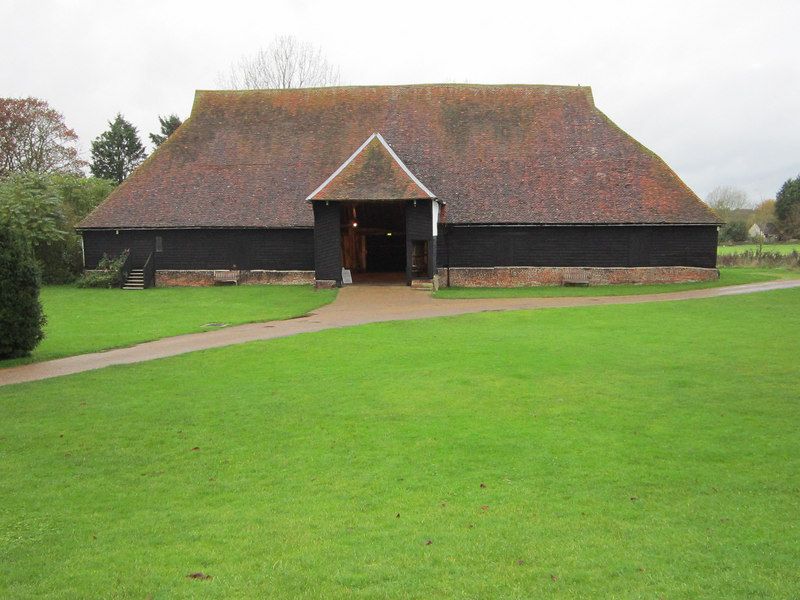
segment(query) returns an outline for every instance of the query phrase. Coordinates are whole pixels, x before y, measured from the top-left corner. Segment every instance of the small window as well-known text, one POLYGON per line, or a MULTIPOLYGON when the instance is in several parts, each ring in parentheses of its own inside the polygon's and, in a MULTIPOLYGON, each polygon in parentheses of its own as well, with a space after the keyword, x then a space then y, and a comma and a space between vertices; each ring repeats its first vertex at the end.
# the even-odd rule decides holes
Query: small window
POLYGON ((156 236, 155 239, 155 251, 161 253, 159 252, 163 252, 163 241, 162 236, 156 236))

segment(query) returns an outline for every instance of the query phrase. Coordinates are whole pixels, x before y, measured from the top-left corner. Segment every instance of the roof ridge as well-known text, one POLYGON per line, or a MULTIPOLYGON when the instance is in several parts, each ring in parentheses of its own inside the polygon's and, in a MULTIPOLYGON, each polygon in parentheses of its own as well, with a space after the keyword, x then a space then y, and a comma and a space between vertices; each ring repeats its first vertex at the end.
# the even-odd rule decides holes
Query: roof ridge
POLYGON ((196 94, 202 93, 241 94, 258 92, 289 93, 301 91, 332 90, 367 89, 435 88, 480 88, 484 89, 493 88, 547 88, 571 90, 591 90, 591 86, 562 84, 530 83, 504 83, 500 84, 492 83, 410 83, 408 84, 363 84, 285 88, 223 89, 225 88, 209 89, 199 88, 195 90, 196 94))

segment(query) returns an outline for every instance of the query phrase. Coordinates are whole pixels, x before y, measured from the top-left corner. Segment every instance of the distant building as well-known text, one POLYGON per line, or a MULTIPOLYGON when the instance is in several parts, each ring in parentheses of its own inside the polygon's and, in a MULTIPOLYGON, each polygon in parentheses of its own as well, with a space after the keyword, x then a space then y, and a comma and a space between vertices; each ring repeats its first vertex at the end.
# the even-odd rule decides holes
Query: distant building
POLYGON ((779 237, 779 230, 776 224, 771 222, 766 222, 764 223, 756 223, 751 226, 748 231, 748 236, 752 239, 762 239, 769 242, 775 242, 779 237))
POLYGON ((757 224, 753 224, 748 230, 748 234, 749 238, 754 239, 763 239, 766 237, 761 227, 757 224))

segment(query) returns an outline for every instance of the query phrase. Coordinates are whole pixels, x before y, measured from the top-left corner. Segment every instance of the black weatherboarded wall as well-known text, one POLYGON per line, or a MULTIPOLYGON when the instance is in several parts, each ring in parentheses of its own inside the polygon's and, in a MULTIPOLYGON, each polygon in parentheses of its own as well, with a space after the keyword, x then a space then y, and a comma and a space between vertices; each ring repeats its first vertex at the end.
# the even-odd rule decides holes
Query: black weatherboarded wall
POLYGON ((96 268, 98 262, 104 253, 114 257, 129 249, 133 257, 134 267, 143 264, 149 254, 156 249, 156 236, 161 237, 163 251, 155 254, 157 269, 191 270, 220 269, 267 270, 314 270, 314 244, 313 229, 200 229, 178 230, 118 230, 89 230, 83 232, 85 265, 89 269, 96 268))
POLYGON ((432 276, 436 260, 436 240, 433 236, 432 211, 432 201, 428 200, 408 201, 405 208, 406 245, 406 277, 409 282, 412 278, 412 246, 415 241, 424 241, 428 243, 428 277, 432 276))
POLYGON ((341 283, 342 258, 341 247, 341 224, 340 205, 336 202, 314 202, 313 206, 315 226, 313 236, 314 247, 315 275, 316 280, 333 280, 341 283))
POLYGON ((438 253, 438 267, 540 266, 634 267, 643 266, 687 266, 712 268, 716 267, 717 226, 533 226, 512 227, 496 226, 448 226, 439 228, 438 253))

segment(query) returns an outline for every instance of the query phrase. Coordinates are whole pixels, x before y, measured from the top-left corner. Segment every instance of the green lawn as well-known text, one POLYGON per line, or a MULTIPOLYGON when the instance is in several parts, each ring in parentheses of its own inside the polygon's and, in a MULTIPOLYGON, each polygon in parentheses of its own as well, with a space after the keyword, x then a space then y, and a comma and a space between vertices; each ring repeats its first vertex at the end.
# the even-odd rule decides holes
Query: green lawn
MULTIPOLYGON (((761 247, 763 252, 770 252, 782 254, 791 254, 793 251, 800 252, 800 243, 792 243, 788 244, 765 244, 761 247)), ((741 244, 729 246, 718 246, 718 255, 727 255, 741 253, 747 251, 754 252, 760 247, 756 244, 741 244)))
POLYGON ((46 337, 29 358, 0 361, 0 367, 45 360, 129 345, 175 335, 214 329, 203 326, 210 323, 239 324, 249 322, 284 319, 303 315, 335 298, 334 290, 315 290, 310 286, 225 286, 194 288, 154 288, 139 292, 116 289, 81 289, 70 286, 50 286, 42 288, 41 299, 48 322, 45 329, 46 337))
POLYGON ((689 283, 645 285, 613 285, 578 287, 548 286, 513 288, 443 288, 434 293, 434 297, 445 299, 492 298, 501 297, 538 297, 635 295, 657 293, 662 293, 736 285, 788 278, 800 278, 800 272, 786 269, 740 268, 720 268, 720 279, 712 281, 689 283))
POLYGON ((800 418, 797 360, 800 349, 800 288, 745 296, 667 303, 479 314, 443 319, 376 324, 237 346, 0 389, 0 597, 7 598, 550 598, 797 598, 800 594, 800 418), (212 576, 206 580, 186 578, 197 572, 212 576))

